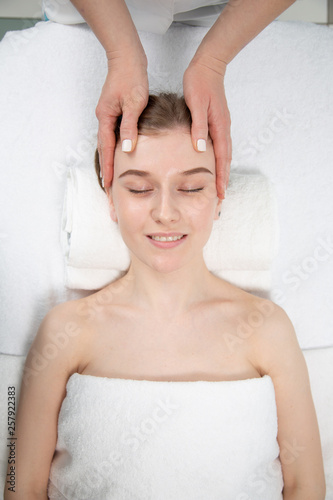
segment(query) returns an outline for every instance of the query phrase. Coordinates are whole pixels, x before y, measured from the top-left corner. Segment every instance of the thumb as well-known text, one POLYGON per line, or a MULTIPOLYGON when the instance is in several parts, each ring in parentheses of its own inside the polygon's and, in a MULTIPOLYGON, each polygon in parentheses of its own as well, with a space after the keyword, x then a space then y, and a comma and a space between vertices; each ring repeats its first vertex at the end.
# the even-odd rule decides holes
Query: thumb
POLYGON ((208 129, 207 110, 202 107, 191 111, 192 121, 191 134, 193 146, 195 150, 199 152, 206 151, 206 145, 208 133, 208 129))
POLYGON ((134 110, 125 109, 123 112, 120 129, 120 138, 122 146, 122 151, 127 152, 131 152, 135 149, 137 141, 138 135, 137 125, 140 114, 134 110))

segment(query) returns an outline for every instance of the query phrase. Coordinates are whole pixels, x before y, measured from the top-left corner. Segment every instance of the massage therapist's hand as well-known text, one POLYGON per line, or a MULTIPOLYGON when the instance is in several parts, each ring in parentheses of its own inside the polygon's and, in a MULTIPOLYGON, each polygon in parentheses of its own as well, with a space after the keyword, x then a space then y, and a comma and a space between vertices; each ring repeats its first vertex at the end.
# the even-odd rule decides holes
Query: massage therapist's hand
POLYGON ((194 148, 199 151, 197 140, 202 139, 207 140, 208 130, 212 139, 216 161, 217 194, 220 199, 224 198, 225 189, 228 185, 230 172, 230 166, 232 154, 232 146, 230 134, 230 116, 225 95, 224 86, 224 77, 227 65, 208 56, 193 59, 184 74, 183 83, 183 88, 185 100, 191 112, 192 120, 192 127, 191 132, 194 148))
POLYGON ((96 115, 99 121, 98 140, 98 147, 105 190, 110 187, 113 174, 113 163, 115 144, 114 128, 118 117, 123 114, 120 131, 121 143, 127 152, 134 150, 137 140, 137 125, 138 117, 146 106, 148 101, 149 89, 147 70, 147 59, 145 53, 139 49, 135 50, 119 51, 107 54, 108 60, 108 72, 96 110, 96 115))

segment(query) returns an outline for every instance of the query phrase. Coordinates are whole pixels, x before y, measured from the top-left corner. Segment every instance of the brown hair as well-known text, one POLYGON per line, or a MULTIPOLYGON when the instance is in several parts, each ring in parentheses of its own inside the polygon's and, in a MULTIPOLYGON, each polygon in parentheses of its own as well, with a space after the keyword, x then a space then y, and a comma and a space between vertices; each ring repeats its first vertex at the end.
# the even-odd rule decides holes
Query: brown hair
MULTIPOLYGON (((138 120, 138 135, 157 135, 163 131, 170 130, 177 128, 182 128, 191 129, 192 121, 191 114, 183 96, 179 96, 175 93, 161 93, 157 95, 149 95, 148 104, 141 114, 138 120)), ((100 166, 98 149, 96 149, 95 156, 95 168, 99 183, 104 192, 100 177, 100 166)), ((120 139, 120 128, 122 116, 120 116, 117 121, 115 130, 116 144, 120 139)))

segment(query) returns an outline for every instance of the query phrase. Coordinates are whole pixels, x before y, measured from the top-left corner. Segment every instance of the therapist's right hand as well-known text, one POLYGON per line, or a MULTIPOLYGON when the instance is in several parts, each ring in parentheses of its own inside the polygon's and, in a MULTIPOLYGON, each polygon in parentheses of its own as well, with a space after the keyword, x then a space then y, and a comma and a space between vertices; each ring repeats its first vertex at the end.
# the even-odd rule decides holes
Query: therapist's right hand
POLYGON ((148 103, 149 93, 149 87, 147 71, 147 57, 142 49, 126 51, 122 50, 107 53, 108 63, 108 72, 96 110, 96 115, 99 121, 98 138, 98 149, 102 174, 104 181, 104 187, 106 191, 110 187, 113 175, 113 165, 115 145, 115 127, 118 117, 122 115, 120 131, 120 138, 123 151, 131 152, 135 149, 138 134, 137 127, 138 118, 148 103))

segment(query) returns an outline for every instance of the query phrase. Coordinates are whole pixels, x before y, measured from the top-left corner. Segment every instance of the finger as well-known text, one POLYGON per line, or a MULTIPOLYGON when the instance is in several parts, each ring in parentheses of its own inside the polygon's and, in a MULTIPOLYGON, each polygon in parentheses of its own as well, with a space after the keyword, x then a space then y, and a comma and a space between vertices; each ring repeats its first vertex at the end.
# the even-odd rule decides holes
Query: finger
POLYGON ((139 117, 146 105, 146 102, 138 107, 127 107, 123 109, 123 113, 122 118, 120 129, 120 138, 123 152, 131 152, 135 149, 137 142, 138 136, 138 132, 137 125, 139 117))
POLYGON ((224 163, 222 158, 216 158, 216 181, 217 195, 220 200, 223 200, 225 197, 225 185, 224 176, 220 174, 222 173, 220 172, 224 170, 224 163))
POLYGON ((206 151, 206 146, 208 134, 208 129, 207 108, 198 102, 197 105, 194 105, 190 108, 192 120, 191 133, 192 142, 194 149, 198 152, 206 151))
POLYGON ((98 115, 99 124, 98 135, 97 137, 98 141, 97 146, 99 153, 100 160, 101 174, 104 175, 105 160, 104 159, 106 149, 114 147, 114 129, 117 118, 116 116, 111 116, 104 113, 102 116, 98 115))
POLYGON ((122 147, 122 151, 127 152, 131 152, 135 149, 137 141, 138 135, 137 125, 139 117, 147 105, 149 96, 148 91, 145 87, 144 89, 137 89, 137 94, 132 98, 126 102, 124 104, 122 108, 122 119, 120 129, 120 136, 122 147))
POLYGON ((115 138, 114 129, 117 117, 108 117, 100 120, 99 124, 98 139, 98 149, 101 162, 101 172, 104 184, 104 189, 108 189, 110 187, 113 175, 113 162, 115 146, 115 138))
POLYGON ((217 133, 217 129, 210 129, 210 134, 212 138, 214 150, 216 161, 216 178, 217 196, 222 200, 225 196, 225 192, 228 181, 229 174, 227 172, 230 167, 231 158, 229 156, 230 147, 228 145, 229 142, 228 137, 222 129, 217 133))
POLYGON ((122 152, 132 152, 135 148, 137 141, 138 132, 137 129, 137 124, 140 113, 138 113, 133 110, 124 110, 123 113, 120 130, 120 138, 122 146, 122 152))
POLYGON ((103 153, 104 157, 104 167, 103 176, 104 188, 106 192, 110 188, 113 176, 114 168, 114 155, 115 147, 111 147, 109 148, 105 148, 103 153))
POLYGON ((230 170, 232 158, 232 140, 230 134, 228 136, 228 162, 226 170, 226 188, 227 188, 229 183, 230 177, 230 170))

